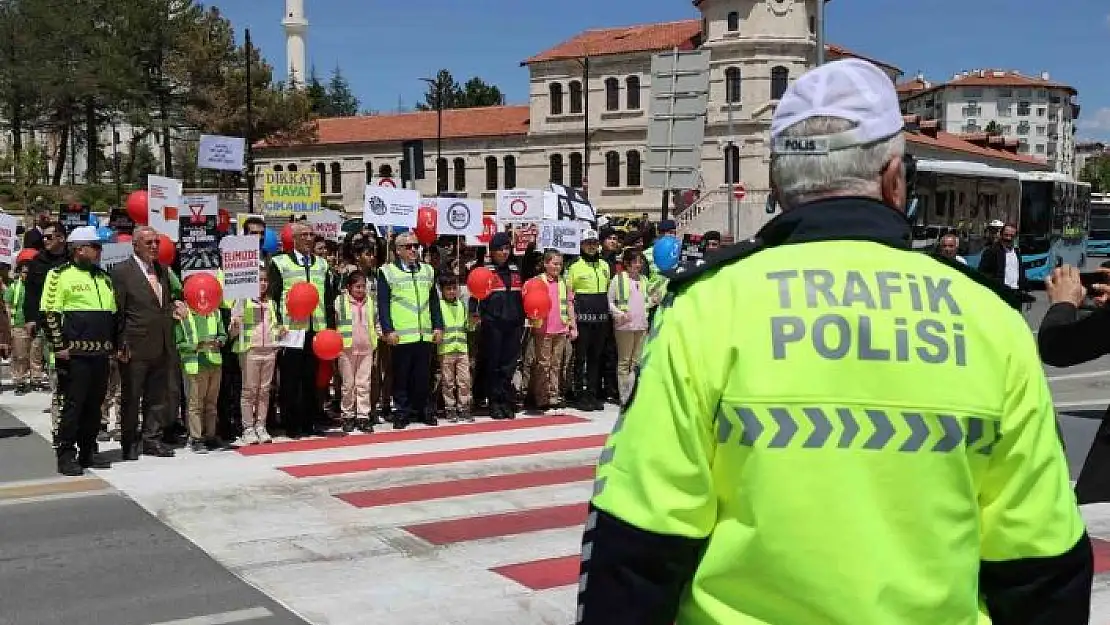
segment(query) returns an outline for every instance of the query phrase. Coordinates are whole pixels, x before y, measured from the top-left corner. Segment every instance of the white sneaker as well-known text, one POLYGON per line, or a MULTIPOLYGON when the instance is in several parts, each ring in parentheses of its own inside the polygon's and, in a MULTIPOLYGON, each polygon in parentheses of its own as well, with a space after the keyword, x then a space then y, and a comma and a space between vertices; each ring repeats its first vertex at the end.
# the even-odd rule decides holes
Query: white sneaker
POLYGON ((233 446, 238 447, 243 447, 256 444, 260 442, 254 429, 249 428, 245 428, 238 440, 233 443, 233 446))
POLYGON ((258 442, 264 444, 269 444, 273 442, 271 435, 268 432, 265 425, 257 425, 254 431, 258 442))

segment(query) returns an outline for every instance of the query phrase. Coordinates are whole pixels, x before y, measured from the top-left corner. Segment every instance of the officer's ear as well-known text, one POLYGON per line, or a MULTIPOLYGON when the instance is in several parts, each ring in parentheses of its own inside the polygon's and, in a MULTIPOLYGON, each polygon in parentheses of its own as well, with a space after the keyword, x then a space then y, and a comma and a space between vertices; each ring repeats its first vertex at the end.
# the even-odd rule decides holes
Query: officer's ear
POLYGON ((906 205, 906 182, 904 165, 902 156, 898 155, 890 158, 882 170, 880 182, 881 188, 881 195, 883 203, 900 211, 904 212, 906 205))

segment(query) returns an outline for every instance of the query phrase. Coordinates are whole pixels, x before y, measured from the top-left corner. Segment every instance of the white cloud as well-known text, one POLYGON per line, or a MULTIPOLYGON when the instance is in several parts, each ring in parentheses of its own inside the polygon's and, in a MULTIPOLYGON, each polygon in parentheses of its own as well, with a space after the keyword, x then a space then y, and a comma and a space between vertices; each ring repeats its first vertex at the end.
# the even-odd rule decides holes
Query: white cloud
POLYGON ((1082 130, 1093 133, 1105 134, 1110 133, 1110 107, 1102 107, 1090 113, 1084 113, 1077 122, 1077 127, 1082 130))

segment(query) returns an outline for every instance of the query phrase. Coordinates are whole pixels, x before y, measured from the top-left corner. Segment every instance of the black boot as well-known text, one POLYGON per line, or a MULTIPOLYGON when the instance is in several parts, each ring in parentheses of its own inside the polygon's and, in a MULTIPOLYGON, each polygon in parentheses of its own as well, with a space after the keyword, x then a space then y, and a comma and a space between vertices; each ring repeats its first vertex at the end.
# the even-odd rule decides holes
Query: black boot
POLYGON ((60 446, 57 450, 57 467, 58 473, 62 475, 75 477, 84 475, 84 471, 78 461, 76 449, 71 446, 60 446))

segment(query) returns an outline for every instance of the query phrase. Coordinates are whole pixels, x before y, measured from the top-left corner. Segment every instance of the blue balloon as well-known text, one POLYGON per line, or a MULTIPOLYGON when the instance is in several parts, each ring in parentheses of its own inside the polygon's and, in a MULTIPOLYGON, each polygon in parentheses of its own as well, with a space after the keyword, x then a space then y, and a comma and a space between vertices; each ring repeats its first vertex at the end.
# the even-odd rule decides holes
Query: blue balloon
POLYGON ((99 239, 103 242, 110 242, 114 236, 112 229, 106 226, 101 226, 97 228, 97 234, 99 239))
POLYGON ((279 249, 279 238, 276 232, 270 228, 266 228, 264 235, 261 241, 261 247, 262 251, 268 254, 275 254, 279 249))
POLYGON ((90 212, 87 221, 90 226, 98 227, 100 223, 99 218, 96 214, 90 212))
POLYGON ((681 243, 676 237, 670 236, 663 236, 656 240, 653 246, 653 259, 657 268, 662 271, 669 271, 677 267, 681 254, 681 243))

